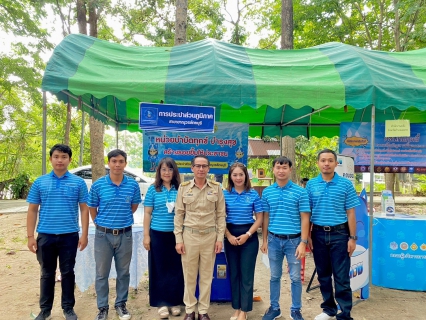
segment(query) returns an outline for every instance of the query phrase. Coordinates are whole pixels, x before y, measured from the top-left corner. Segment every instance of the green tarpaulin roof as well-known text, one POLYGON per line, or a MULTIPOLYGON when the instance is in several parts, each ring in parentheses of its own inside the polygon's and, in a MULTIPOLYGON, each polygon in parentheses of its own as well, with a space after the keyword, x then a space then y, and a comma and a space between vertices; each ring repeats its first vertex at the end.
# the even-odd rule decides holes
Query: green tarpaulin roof
POLYGON ((269 50, 253 49, 209 39, 174 47, 129 47, 74 33, 66 37, 55 49, 45 71, 41 89, 54 93, 59 99, 76 104, 80 95, 86 112, 119 129, 138 130, 139 102, 161 102, 173 104, 216 106, 216 121, 250 123, 250 136, 278 136, 283 125, 283 135, 328 136, 338 135, 340 121, 370 121, 372 104, 376 106, 376 121, 380 122, 389 119, 408 119, 415 123, 426 122, 426 95, 426 49, 400 53, 368 50, 339 43, 329 43, 312 48, 297 50, 269 50))

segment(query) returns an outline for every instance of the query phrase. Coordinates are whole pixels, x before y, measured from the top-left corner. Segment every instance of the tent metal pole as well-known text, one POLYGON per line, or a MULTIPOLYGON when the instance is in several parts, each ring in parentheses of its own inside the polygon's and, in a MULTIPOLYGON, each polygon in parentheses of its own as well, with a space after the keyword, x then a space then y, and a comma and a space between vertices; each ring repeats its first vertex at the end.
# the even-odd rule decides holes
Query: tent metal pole
POLYGON ((78 102, 78 108, 81 110, 82 114, 82 123, 80 143, 80 149, 79 162, 79 166, 82 166, 83 160, 84 144, 84 140, 85 122, 85 113, 83 109, 81 97, 79 95, 78 102))
POLYGON ((287 125, 287 123, 282 123, 277 122, 273 123, 264 124, 256 123, 247 123, 251 126, 271 127, 281 126, 292 127, 315 127, 319 128, 324 127, 340 127, 340 123, 332 124, 293 124, 287 125))
POLYGON ((282 144, 283 132, 283 128, 281 124, 280 129, 280 158, 282 155, 282 144))
MULTIPOLYGON (((116 120, 101 112, 92 106, 83 101, 82 100, 82 104, 88 108, 88 109, 92 110, 93 114, 98 113, 100 114, 107 119, 114 123, 118 123, 117 122, 116 120)), ((73 95, 68 92, 64 90, 61 91, 61 92, 67 95, 77 101, 78 101, 78 97, 73 95)), ((129 123, 138 123, 138 120, 134 121, 135 120, 128 120, 129 123)))
POLYGON ((287 126, 292 123, 304 118, 309 117, 314 114, 318 113, 326 109, 330 108, 330 106, 326 106, 322 108, 314 111, 306 115, 304 115, 302 116, 287 122, 285 122, 287 123, 282 125, 287 126))
POLYGON ((372 284, 372 268, 373 246, 373 223, 374 211, 373 213, 374 205, 374 160, 375 138, 375 107, 376 106, 372 105, 371 114, 371 124, 370 153, 370 181, 369 214, 369 286, 373 285, 372 284))
POLYGON ((47 139, 47 106, 46 91, 43 91, 43 98, 42 107, 43 111, 42 118, 42 175, 45 175, 47 171, 46 168, 46 163, 47 159, 46 159, 47 139))
POLYGON ((118 124, 115 129, 116 137, 116 149, 118 149, 118 143, 119 139, 118 132, 118 124))

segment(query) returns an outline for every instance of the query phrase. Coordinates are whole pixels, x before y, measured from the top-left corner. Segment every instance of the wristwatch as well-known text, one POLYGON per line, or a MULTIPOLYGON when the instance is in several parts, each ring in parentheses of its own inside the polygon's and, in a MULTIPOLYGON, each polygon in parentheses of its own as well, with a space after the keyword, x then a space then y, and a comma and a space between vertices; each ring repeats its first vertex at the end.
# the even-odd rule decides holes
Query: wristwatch
POLYGON ((355 234, 355 236, 350 235, 352 236, 349 236, 349 239, 356 240, 358 240, 358 238, 355 234))
POLYGON ((308 244, 308 240, 302 239, 301 238, 301 242, 306 244, 307 245, 308 244))
POLYGON ((253 234, 249 231, 246 232, 246 233, 249 237, 249 239, 252 235, 253 234))

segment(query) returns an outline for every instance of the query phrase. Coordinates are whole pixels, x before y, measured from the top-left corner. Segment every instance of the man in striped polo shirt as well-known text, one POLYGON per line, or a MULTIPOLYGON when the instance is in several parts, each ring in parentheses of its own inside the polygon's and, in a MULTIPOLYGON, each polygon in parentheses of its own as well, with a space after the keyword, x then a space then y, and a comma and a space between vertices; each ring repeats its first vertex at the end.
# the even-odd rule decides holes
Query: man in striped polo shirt
POLYGON ((312 213, 312 230, 311 234, 313 254, 323 299, 321 306, 323 312, 314 318, 317 320, 327 320, 336 318, 340 320, 346 320, 353 319, 350 315, 352 307, 352 294, 349 275, 350 267, 350 258, 356 247, 356 226, 355 207, 359 205, 359 200, 351 181, 340 176, 334 171, 338 164, 336 152, 328 149, 324 149, 318 153, 318 164, 321 174, 317 177, 308 181, 306 189, 309 196, 312 213), (340 307, 341 313, 337 314, 337 307, 335 298, 340 307), (334 279, 335 295, 333 293, 333 284, 332 275, 334 279))
POLYGON ((112 261, 114 257, 117 274, 115 308, 120 320, 126 320, 132 318, 126 307, 130 277, 129 271, 132 254, 133 239, 132 235, 133 215, 141 201, 140 189, 138 184, 135 180, 127 178, 124 174, 124 169, 127 164, 127 155, 124 151, 117 149, 108 153, 108 165, 110 169, 109 174, 97 180, 91 187, 88 203, 90 214, 96 226, 96 230, 94 247, 95 251, 96 273, 95 288, 97 296, 97 304, 99 311, 95 320, 103 320, 108 318, 109 304, 108 306, 109 285, 108 280, 112 261))
POLYGON ((264 211, 264 216, 262 228, 263 240, 261 251, 268 254, 271 275, 270 282, 270 297, 271 305, 261 320, 272 320, 281 317, 281 312, 279 304, 280 292, 280 284, 284 257, 286 257, 288 263, 291 282, 291 290, 292 304, 290 310, 290 318, 296 320, 303 320, 301 313, 302 301, 301 264, 300 260, 305 257, 305 251, 308 241, 310 210, 308 196, 306 190, 291 181, 292 161, 286 157, 279 157, 273 160, 273 172, 276 179, 275 183, 264 190, 262 194, 262 200, 264 211))
POLYGON ((88 231, 89 215, 87 205, 87 187, 83 179, 68 172, 68 166, 71 162, 72 152, 69 146, 61 144, 55 144, 50 151, 50 159, 53 169, 50 173, 37 178, 31 188, 27 200, 29 204, 27 218, 27 229, 28 247, 32 253, 36 253, 41 269, 40 288, 40 312, 36 320, 50 319, 54 299, 55 275, 59 257, 59 266, 62 278, 61 283, 62 293, 61 302, 64 318, 70 320, 76 320, 77 317, 73 310, 75 303, 74 291, 75 279, 74 268, 77 249, 83 250, 87 246, 88 240, 88 231), (79 238, 79 225, 78 212, 79 206, 81 213, 82 234, 79 238), (34 234, 37 217, 39 221, 37 227, 37 241, 34 234), (41 211, 38 213, 39 206, 41 211))

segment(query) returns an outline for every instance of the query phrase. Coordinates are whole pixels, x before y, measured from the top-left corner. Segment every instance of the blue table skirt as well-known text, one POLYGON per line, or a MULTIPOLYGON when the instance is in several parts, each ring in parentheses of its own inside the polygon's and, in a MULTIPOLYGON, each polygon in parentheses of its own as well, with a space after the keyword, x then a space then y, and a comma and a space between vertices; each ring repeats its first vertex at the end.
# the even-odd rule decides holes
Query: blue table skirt
POLYGON ((389 288, 398 289, 420 291, 426 291, 426 216, 414 216, 399 214, 393 217, 374 216, 373 233, 373 246, 372 283, 375 285, 389 288))
MULTIPOLYGON (((85 292, 95 281, 96 274, 95 273, 94 244, 95 228, 92 224, 89 228, 89 238, 87 247, 82 251, 77 251, 75 270, 76 283, 81 292, 85 292)), ((140 226, 133 226, 133 247, 132 258, 130 266, 130 287, 137 288, 140 281, 144 273, 148 268, 148 254, 143 245, 143 227, 139 225, 140 226)), ((115 264, 113 260, 109 278, 116 278, 115 264)))

